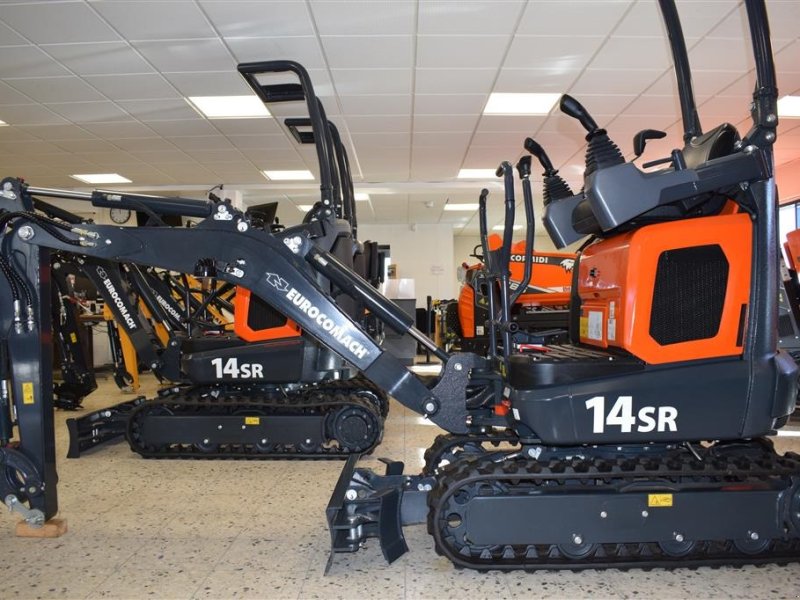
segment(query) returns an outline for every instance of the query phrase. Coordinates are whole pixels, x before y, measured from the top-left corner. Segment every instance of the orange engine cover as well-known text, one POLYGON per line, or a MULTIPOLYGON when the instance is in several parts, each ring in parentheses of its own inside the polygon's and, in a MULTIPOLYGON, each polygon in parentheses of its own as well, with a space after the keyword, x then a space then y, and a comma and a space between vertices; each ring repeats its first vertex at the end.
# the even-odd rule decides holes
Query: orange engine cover
POLYGON ((651 225, 595 243, 585 250, 579 263, 578 292, 581 299, 580 342, 602 347, 615 346, 627 351, 648 363, 656 364, 742 354, 746 307, 749 301, 752 243, 752 224, 747 214, 737 214, 699 218, 651 225))
POLYGON ((787 240, 784 245, 784 247, 789 263, 788 267, 796 272, 800 263, 800 229, 787 233, 787 240))
POLYGON ((252 294, 249 289, 237 286, 234 302, 234 333, 240 338, 248 342, 264 341, 301 336, 301 330, 296 323, 281 315, 252 294))

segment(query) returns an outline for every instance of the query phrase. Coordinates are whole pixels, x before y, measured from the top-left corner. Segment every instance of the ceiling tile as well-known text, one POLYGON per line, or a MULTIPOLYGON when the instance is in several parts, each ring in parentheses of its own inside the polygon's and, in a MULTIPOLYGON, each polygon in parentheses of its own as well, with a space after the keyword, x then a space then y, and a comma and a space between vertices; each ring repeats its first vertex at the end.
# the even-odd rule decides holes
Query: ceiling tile
POLYGON ((66 152, 71 153, 96 152, 114 152, 119 149, 109 142, 98 139, 93 140, 62 140, 53 142, 54 145, 66 152))
POLYGON ((516 35, 503 64, 505 68, 547 69, 557 73, 571 71, 584 68, 603 42, 605 38, 601 36, 526 36, 516 35))
MULTIPOLYGON (((731 11, 736 9, 739 0, 713 0, 709 1, 693 0, 678 0, 677 5, 683 31, 687 39, 703 37, 715 27, 731 11)), ((615 35, 630 36, 648 36, 663 37, 665 33, 657 3, 649 1, 647 2, 638 2, 634 5, 620 25, 615 31, 615 35)))
POLYGON ((165 136, 185 136, 215 134, 216 130, 207 119, 198 118, 193 119, 170 121, 146 121, 147 125, 158 134, 165 136))
MULTIPOLYGON (((152 73, 153 69, 143 58, 126 43, 122 42, 109 42, 105 43, 86 43, 47 45, 43 47, 47 52, 77 74, 84 75, 117 74, 130 73, 152 73)), ((53 73, 43 73, 48 76, 53 73)))
POLYGON ((546 121, 547 116, 526 115, 482 115, 478 127, 480 131, 489 132, 516 132, 523 136, 531 135, 540 128, 542 124, 546 121))
POLYGON ((344 115, 407 115, 411 113, 411 97, 403 95, 375 95, 373 96, 342 96, 340 99, 344 115))
POLYGON ((411 92, 413 71, 410 67, 400 69, 333 69, 331 72, 336 90, 339 95, 393 94, 407 94, 411 92))
POLYGON ((179 93, 185 96, 218 95, 239 95, 252 93, 251 89, 235 69, 230 69, 225 71, 217 72, 171 73, 164 74, 165 78, 178 89, 179 93))
POLYGON ((114 145, 128 152, 139 151, 171 150, 174 152, 179 152, 173 144, 161 137, 122 138, 114 136, 113 141, 114 145))
POLYGON ((264 118, 242 119, 234 118, 236 119, 213 119, 212 123, 220 132, 226 135, 248 135, 279 134, 282 130, 278 120, 273 118, 264 118))
POLYGON ((123 122, 95 123, 87 123, 83 125, 84 129, 100 137, 115 139, 150 137, 157 135, 149 127, 141 123, 134 121, 127 121, 123 122))
POLYGON ((105 101, 92 102, 51 103, 46 106, 68 120, 79 123, 118 121, 127 121, 131 119, 129 115, 112 102, 105 101))
POLYGON ((242 149, 281 149, 281 151, 291 150, 293 145, 283 133, 279 134, 253 135, 227 135, 227 137, 235 147, 242 149))
POLYGON ((69 75, 68 71, 37 47, 31 46, 15 46, 2 48, 3 59, 0 63, 0 78, 31 77, 40 77, 64 75, 69 75))
POLYGON ((509 93, 563 92, 569 88, 581 72, 579 69, 513 69, 503 68, 499 74, 493 91, 509 93))
POLYGON ((383 116, 351 116, 347 117, 347 128, 352 133, 400 132, 408 133, 411 129, 411 116, 383 116))
POLYGON ((235 70, 236 62, 230 55, 219 38, 211 39, 182 40, 174 41, 139 41, 133 43, 134 47, 139 50, 149 62, 162 72, 179 71, 198 71, 235 70))
POLYGON ((191 119, 197 117, 198 113, 182 98, 176 98, 172 99, 138 100, 119 101, 118 104, 131 115, 136 118, 144 121, 171 120, 191 119))
POLYGON ((510 36, 417 36, 417 66, 424 68, 496 68, 504 55, 510 41, 510 36))
POLYGON ((22 94, 17 91, 8 84, 0 82, 0 105, 7 104, 25 104, 34 103, 33 100, 22 94))
POLYGON ((10 82, 13 87, 36 101, 45 103, 50 102, 69 102, 103 100, 103 96, 78 77, 70 76, 66 77, 32 78, 14 80, 10 82))
POLYGON ((671 64, 671 54, 668 41, 661 37, 620 37, 616 36, 607 40, 591 62, 590 66, 594 69, 614 69, 624 64, 626 69, 667 69, 671 64))
MULTIPOLYGON (((427 147, 448 148, 452 151, 462 155, 472 136, 473 131, 458 132, 454 130, 449 132, 435 132, 415 133, 413 137, 414 147, 424 149, 427 147)), ((447 156, 447 152, 442 152, 442 157, 447 156)))
POLYGON ((203 164, 213 168, 215 163, 220 162, 233 162, 239 164, 246 164, 243 156, 236 148, 205 149, 203 145, 198 145, 190 149, 185 149, 188 154, 203 164))
POLYGON ((0 23, 0 46, 4 46, 27 45, 31 43, 28 40, 18 34, 5 24, 0 23))
POLYGON ((707 38, 702 40, 689 51, 689 58, 692 69, 696 70, 745 72, 754 67, 751 48, 747 43, 723 39, 707 38))
POLYGON ((160 40, 167 39, 174 40, 192 38, 209 38, 215 36, 215 32, 209 25, 201 10, 192 2, 137 1, 93 2, 96 10, 118 31, 128 40, 160 40))
POLYGON ((116 40, 120 37, 100 19, 87 4, 75 2, 61 3, 57 2, 37 3, 29 2, 20 4, 0 6, 0 19, 17 31, 36 43, 60 43, 106 41, 116 40))
POLYGON ((366 147, 373 148, 408 148, 411 138, 410 133, 353 133, 352 137, 357 149, 361 150, 366 147))
POLYGON ((413 116, 413 132, 420 132, 462 131, 473 130, 478 122, 478 115, 420 115, 418 114, 413 116))
POLYGON ((326 36, 321 39, 326 54, 328 65, 333 69, 395 68, 408 68, 412 67, 413 45, 413 37, 401 35, 399 36, 326 36))
MULTIPOLYGON (((800 23, 800 4, 795 0, 777 1, 771 0, 767 4, 767 9, 770 28, 770 34, 773 39, 779 38, 784 39, 794 39, 798 37, 798 23, 800 23)), ((738 9, 741 15, 744 9, 738 9)))
POLYGON ((444 115, 459 114, 472 114, 481 112, 489 95, 483 94, 442 94, 436 95, 416 94, 414 98, 414 110, 415 114, 440 114, 444 115))
POLYGON ((12 125, 36 125, 59 124, 67 124, 66 120, 54 112, 41 105, 9 105, 0 107, 0 119, 12 125))
POLYGON ((609 31, 619 20, 631 4, 633 0, 622 0, 618 2, 599 2, 595 0, 575 1, 551 0, 553 1, 538 1, 529 3, 519 23, 518 34, 533 35, 572 35, 577 36, 596 35, 600 32, 609 31))
POLYGON ((227 37, 301 36, 314 35, 314 30, 305 3, 295 1, 273 1, 268 3, 260 2, 225 0, 214 1, 202 0, 200 5, 222 36, 227 37))
POLYGON ((15 155, 32 155, 34 156, 48 154, 56 154, 63 153, 63 150, 56 145, 43 140, 21 140, 5 141, 0 141, 0 153, 12 153, 15 155))
POLYGON ((439 0, 421 0, 419 7, 419 22, 418 29, 420 34, 431 35, 454 34, 511 34, 521 13, 525 3, 521 0, 506 1, 494 0, 490 2, 451 2, 439 0))
POLYGON ((415 90, 417 94, 438 93, 445 89, 448 93, 485 94, 491 92, 497 72, 497 68, 485 69, 472 68, 468 69, 430 69, 416 68, 415 90))
POLYGON ((590 94, 637 94, 650 83, 656 80, 661 74, 662 70, 622 70, 600 69, 586 69, 570 89, 569 93, 578 96, 585 93, 590 94))
POLYGON ((290 59, 298 62, 308 69, 319 69, 325 66, 317 38, 313 36, 304 36, 302 37, 271 37, 249 38, 226 38, 226 42, 238 62, 260 61, 284 59, 290 59))
POLYGON ((24 128, 11 126, 2 126, 0 129, 0 140, 14 141, 15 140, 29 140, 36 139, 36 136, 26 131, 24 128))
MULTIPOLYGON (((130 154, 139 160, 156 165, 191 164, 197 164, 194 159, 181 151, 176 151, 175 149, 167 150, 156 150, 147 148, 146 150, 137 150, 131 149, 130 154)), ((164 167, 166 171, 170 171, 172 167, 164 167)))
POLYGON ((70 124, 57 124, 47 125, 37 124, 33 125, 24 126, 14 129, 21 129, 26 132, 39 138, 46 140, 94 139, 96 136, 81 126, 70 124))
MULTIPOLYGON (((796 40, 790 43, 775 54, 776 69, 778 73, 795 73, 800 72, 800 40, 796 40)), ((781 83, 779 79, 779 87, 781 83)))
POLYGON ((208 135, 206 136, 170 137, 169 140, 179 148, 189 153, 196 150, 208 150, 231 149, 232 145, 224 136, 218 135, 208 135))
POLYGON ((366 11, 364 1, 311 0, 311 7, 317 29, 321 35, 361 35, 368 31, 371 35, 408 34, 413 34, 416 23, 416 0, 371 0, 366 11))
POLYGON ((85 76, 84 80, 112 100, 129 100, 167 98, 179 96, 178 92, 159 74, 128 74, 124 75, 105 75, 85 76))
POLYGON ((680 114, 680 105, 677 96, 660 96, 648 94, 638 98, 626 108, 626 114, 635 115, 661 115, 665 114, 677 118, 680 114))

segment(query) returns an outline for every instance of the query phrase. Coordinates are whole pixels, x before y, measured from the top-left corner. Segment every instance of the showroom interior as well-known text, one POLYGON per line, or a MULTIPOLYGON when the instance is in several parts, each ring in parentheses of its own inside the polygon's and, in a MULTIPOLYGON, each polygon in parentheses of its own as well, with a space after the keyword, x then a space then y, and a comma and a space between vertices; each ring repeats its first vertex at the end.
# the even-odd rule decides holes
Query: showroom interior
POLYGON ((0 0, 0 463, 3 598, 181 598, 796 597, 800 590, 800 422, 794 416, 800 365, 800 1, 785 0, 0 0))

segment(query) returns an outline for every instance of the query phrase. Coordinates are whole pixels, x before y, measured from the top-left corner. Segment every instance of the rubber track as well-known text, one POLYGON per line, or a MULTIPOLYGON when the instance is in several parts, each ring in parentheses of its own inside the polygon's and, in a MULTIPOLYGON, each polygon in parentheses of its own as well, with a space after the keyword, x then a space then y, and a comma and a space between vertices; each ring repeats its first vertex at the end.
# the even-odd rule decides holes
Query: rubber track
POLYGON ((683 456, 671 456, 664 460, 645 455, 638 458, 552 460, 546 463, 530 459, 508 461, 499 463, 485 457, 468 458, 442 473, 429 496, 428 532, 434 537, 436 552, 448 558, 456 567, 480 570, 558 570, 656 568, 692 568, 774 563, 783 564, 800 561, 800 539, 774 540, 770 549, 759 554, 746 554, 737 549, 731 541, 698 541, 692 553, 679 557, 666 555, 656 542, 596 544, 596 549, 583 558, 571 558, 561 553, 556 544, 498 545, 487 548, 450 545, 455 539, 436 525, 447 523, 441 512, 447 510, 447 500, 459 489, 502 480, 504 486, 536 486, 540 491, 548 489, 542 483, 557 484, 558 492, 563 494, 567 489, 587 490, 582 481, 591 481, 597 486, 606 485, 616 494, 614 485, 644 478, 661 479, 674 477, 684 482, 710 479, 728 482, 793 477, 793 485, 800 483, 800 455, 789 453, 782 456, 770 451, 755 459, 742 455, 710 459, 702 463, 694 460, 688 452, 683 456))
POLYGON ((236 412, 250 412, 267 417, 271 414, 296 414, 301 411, 317 418, 320 411, 329 412, 344 406, 360 406, 373 416, 376 429, 374 440, 368 447, 354 451, 360 454, 370 454, 382 440, 384 419, 382 407, 388 412, 388 403, 383 392, 375 396, 374 384, 362 378, 339 380, 318 384, 292 392, 286 395, 276 392, 268 395, 259 390, 260 397, 250 390, 221 390, 217 397, 210 394, 213 388, 202 386, 145 402, 132 413, 129 419, 127 438, 132 450, 147 459, 187 459, 202 460, 225 459, 272 460, 278 459, 295 460, 347 459, 353 452, 336 446, 317 445, 313 448, 300 450, 298 445, 276 445, 268 452, 258 450, 253 444, 224 444, 211 451, 204 450, 190 444, 172 445, 160 448, 145 447, 140 444, 137 434, 141 422, 150 412, 162 416, 161 407, 172 413, 180 411, 184 417, 187 411, 194 411, 198 414, 209 411, 219 414, 221 408, 226 415, 236 412), (359 396, 359 392, 366 392, 370 397, 359 396))
POLYGON ((511 430, 493 430, 483 433, 470 433, 465 435, 453 434, 440 434, 435 438, 433 444, 424 452, 424 461, 423 474, 430 475, 437 472, 437 466, 446 454, 468 444, 480 444, 489 443, 496 447, 502 443, 519 444, 519 437, 511 430))

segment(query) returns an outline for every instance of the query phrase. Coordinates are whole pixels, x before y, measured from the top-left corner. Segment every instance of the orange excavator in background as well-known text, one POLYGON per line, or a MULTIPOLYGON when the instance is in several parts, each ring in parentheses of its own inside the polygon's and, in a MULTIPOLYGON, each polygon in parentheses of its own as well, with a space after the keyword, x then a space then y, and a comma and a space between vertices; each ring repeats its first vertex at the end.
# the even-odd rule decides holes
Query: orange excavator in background
MULTIPOLYGON (((532 255, 532 271, 530 282, 511 308, 513 339, 516 344, 539 344, 566 340, 567 336, 570 293, 575 255, 570 253, 534 251, 532 255)), ((494 286, 488 285, 483 255, 479 244, 474 250, 472 256, 481 262, 469 265, 465 261, 459 271, 460 288, 458 300, 447 304, 445 308, 446 338, 452 346, 464 351, 484 353, 488 350, 489 292, 498 293, 494 286)), ((513 292, 524 282, 525 239, 512 245, 509 263, 510 287, 513 292)), ((493 234, 487 237, 488 251, 494 251, 503 244, 500 235, 493 234)))

